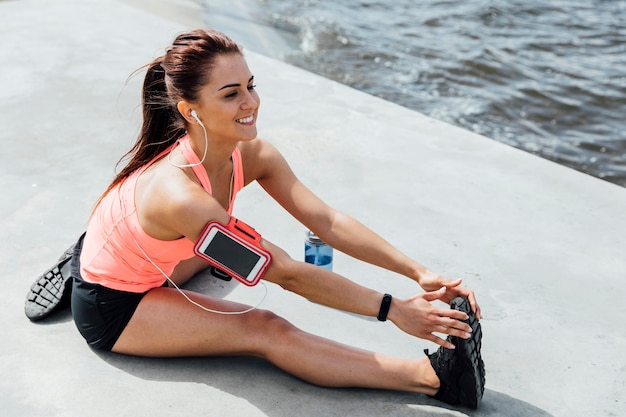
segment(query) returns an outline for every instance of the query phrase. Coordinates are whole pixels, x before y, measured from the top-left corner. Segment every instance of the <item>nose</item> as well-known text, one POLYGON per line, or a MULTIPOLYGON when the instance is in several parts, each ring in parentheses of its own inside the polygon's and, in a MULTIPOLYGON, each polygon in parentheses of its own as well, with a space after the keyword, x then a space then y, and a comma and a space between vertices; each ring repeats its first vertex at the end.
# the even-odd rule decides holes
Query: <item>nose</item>
POLYGON ((241 105, 242 110, 243 109, 255 109, 259 104, 260 100, 258 94, 253 90, 251 91, 247 91, 247 92, 241 105))

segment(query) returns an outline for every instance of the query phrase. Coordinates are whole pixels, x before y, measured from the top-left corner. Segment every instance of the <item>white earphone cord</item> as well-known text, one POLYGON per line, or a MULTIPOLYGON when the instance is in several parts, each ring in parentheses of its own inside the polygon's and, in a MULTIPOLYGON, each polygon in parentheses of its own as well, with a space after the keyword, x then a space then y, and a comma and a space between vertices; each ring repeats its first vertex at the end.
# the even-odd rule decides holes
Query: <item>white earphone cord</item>
POLYGON ((198 303, 190 298, 185 292, 181 290, 171 278, 151 259, 135 239, 133 239, 135 243, 140 250, 148 261, 166 278, 168 282, 172 284, 175 289, 185 298, 192 304, 198 307, 207 312, 225 315, 236 315, 243 314, 247 313, 256 309, 264 302, 268 292, 267 285, 261 281, 265 291, 260 301, 255 305, 245 310, 241 311, 228 312, 224 311, 214 310, 206 307, 198 303))
POLYGON ((203 163, 206 158, 208 150, 208 137, 206 129, 195 111, 192 111, 192 115, 198 123, 202 128, 204 133, 205 141, 205 146, 203 156, 201 160, 197 163, 185 164, 179 165, 175 163, 171 160, 171 153, 174 148, 168 154, 168 162, 173 166, 179 168, 189 168, 200 165, 203 163))
MULTIPOLYGON (((192 304, 207 312, 212 313, 226 315, 236 315, 245 314, 258 308, 266 299, 268 292, 267 285, 261 281, 262 284, 265 291, 260 301, 255 305, 243 311, 234 311, 232 312, 215 310, 204 306, 193 300, 183 291, 179 288, 173 280, 151 259, 134 237, 124 218, 121 223, 123 223, 127 231, 132 238, 138 248, 144 256, 166 279, 180 294, 192 304)), ((122 211, 125 211, 125 204, 122 198, 119 199, 122 206, 122 211)))

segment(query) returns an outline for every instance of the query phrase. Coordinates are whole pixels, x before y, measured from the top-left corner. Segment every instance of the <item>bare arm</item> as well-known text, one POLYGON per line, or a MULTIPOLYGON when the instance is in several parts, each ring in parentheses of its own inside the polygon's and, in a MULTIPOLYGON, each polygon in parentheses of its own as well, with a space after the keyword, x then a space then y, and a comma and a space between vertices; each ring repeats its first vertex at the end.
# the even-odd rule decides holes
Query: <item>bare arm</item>
POLYGON ((262 156, 257 161, 256 170, 257 180, 268 193, 291 214, 328 244, 338 250, 363 261, 403 275, 415 281, 426 291, 435 291, 446 286, 446 290, 441 299, 448 303, 455 297, 459 295, 467 297, 478 317, 480 317, 480 311, 473 292, 460 286, 461 279, 452 281, 432 272, 428 268, 405 255, 377 234, 352 217, 327 205, 299 181, 280 153, 272 146, 266 142, 261 141, 255 145, 259 148, 256 154, 262 156))
MULTIPOLYGON (((341 310, 371 317, 377 317, 383 296, 378 292, 360 285, 338 274, 307 263, 295 261, 279 248, 264 239, 263 246, 271 252, 274 260, 263 279, 279 284, 288 290, 303 296, 314 302, 341 310)), ((471 327, 460 320, 467 320, 465 313, 454 310, 437 308, 430 302, 442 298, 446 292, 445 287, 437 291, 420 294, 407 299, 393 299, 388 317, 397 327, 409 334, 431 341, 449 348, 453 348, 452 344, 433 334, 434 332, 468 338, 471 327)))

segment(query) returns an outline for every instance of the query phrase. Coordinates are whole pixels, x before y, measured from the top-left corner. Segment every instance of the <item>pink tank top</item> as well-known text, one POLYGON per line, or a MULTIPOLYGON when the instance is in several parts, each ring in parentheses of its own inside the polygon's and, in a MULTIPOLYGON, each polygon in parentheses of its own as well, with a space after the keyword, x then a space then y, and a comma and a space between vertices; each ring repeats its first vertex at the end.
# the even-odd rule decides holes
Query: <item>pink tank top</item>
MULTIPOLYGON (((112 289, 140 293, 161 286, 166 279, 163 273, 169 276, 180 261, 194 257, 193 249, 194 243, 184 237, 173 241, 166 241, 153 238, 144 232, 139 223, 135 202, 135 190, 137 181, 142 172, 153 163, 173 149, 174 144, 158 156, 146 166, 138 170, 109 192, 100 202, 93 214, 88 225, 80 259, 82 277, 85 281, 99 284, 112 289)), ((228 211, 231 215, 236 195, 243 188, 244 182, 243 168, 239 149, 236 147, 232 155, 233 167, 233 188, 228 211)), ((191 165, 201 162, 190 146, 188 135, 178 140, 182 153, 191 165)), ((206 192, 212 194, 211 185, 206 171, 202 165, 198 165, 191 167, 206 192)))

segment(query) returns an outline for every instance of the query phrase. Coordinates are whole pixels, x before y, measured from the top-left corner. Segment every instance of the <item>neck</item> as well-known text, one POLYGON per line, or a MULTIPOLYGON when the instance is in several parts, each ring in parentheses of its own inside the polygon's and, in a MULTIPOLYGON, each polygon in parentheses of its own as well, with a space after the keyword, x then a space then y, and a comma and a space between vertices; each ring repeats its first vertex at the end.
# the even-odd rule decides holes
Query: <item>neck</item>
POLYGON ((202 163, 207 172, 215 172, 220 171, 230 164, 230 158, 237 144, 228 141, 222 140, 212 137, 205 136, 204 130, 199 126, 194 126, 195 129, 190 129, 188 133, 190 140, 190 145, 202 163))

